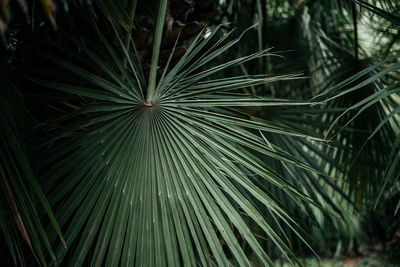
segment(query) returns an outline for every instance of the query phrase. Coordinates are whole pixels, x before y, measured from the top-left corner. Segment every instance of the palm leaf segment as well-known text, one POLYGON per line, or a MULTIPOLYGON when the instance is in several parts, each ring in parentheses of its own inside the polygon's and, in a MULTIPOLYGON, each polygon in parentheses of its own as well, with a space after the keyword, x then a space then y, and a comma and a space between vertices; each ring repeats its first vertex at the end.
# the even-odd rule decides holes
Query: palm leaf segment
POLYGON ((60 225, 64 229, 68 251, 61 244, 56 252, 59 263, 66 259, 72 267, 87 264, 96 265, 103 262, 108 266, 147 266, 212 265, 227 266, 235 261, 242 266, 250 266, 251 262, 243 251, 239 236, 250 246, 262 265, 273 265, 272 261, 254 236, 246 222, 250 217, 288 258, 295 258, 289 248, 256 207, 255 201, 261 203, 297 234, 298 224, 274 201, 272 196, 255 185, 255 176, 305 201, 313 202, 248 151, 257 151, 273 158, 304 169, 311 169, 278 147, 265 143, 262 138, 252 133, 251 129, 294 136, 304 135, 286 128, 237 116, 226 106, 261 105, 302 105, 307 103, 261 98, 250 98, 246 95, 230 94, 229 91, 249 86, 296 78, 290 75, 271 77, 261 75, 211 80, 207 78, 222 70, 268 54, 264 51, 240 58, 203 70, 203 66, 237 43, 239 39, 227 42, 230 32, 213 44, 209 44, 219 30, 218 28, 206 38, 201 34, 195 39, 179 62, 170 68, 170 59, 155 88, 151 103, 145 101, 146 81, 134 47, 128 52, 116 29, 116 37, 128 64, 126 69, 114 47, 104 37, 101 49, 97 43, 91 48, 75 40, 77 45, 104 75, 100 76, 60 59, 47 57, 56 64, 74 73, 86 82, 77 85, 36 80, 39 84, 88 99, 92 102, 67 118, 71 125, 65 127, 45 143, 50 145, 48 152, 51 157, 42 166, 54 166, 44 180, 44 186, 57 185, 49 192, 49 202, 59 207, 57 214, 60 225))

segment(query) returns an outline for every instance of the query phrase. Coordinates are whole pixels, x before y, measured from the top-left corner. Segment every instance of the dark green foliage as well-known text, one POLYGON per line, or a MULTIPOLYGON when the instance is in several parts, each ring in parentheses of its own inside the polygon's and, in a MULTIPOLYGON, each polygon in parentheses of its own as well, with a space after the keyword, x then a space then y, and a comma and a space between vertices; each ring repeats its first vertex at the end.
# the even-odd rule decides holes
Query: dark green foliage
MULTIPOLYGON (((188 1, 97 1, 68 2, 68 9, 60 0, 56 14, 51 8, 29 17, 30 27, 13 4, 2 6, 1 21, 7 21, 0 74, 0 172, 2 193, 0 200, 1 254, 11 264, 23 265, 104 266, 206 266, 210 265, 275 266, 276 259, 302 265, 299 257, 320 255, 327 256, 361 250, 366 244, 390 242, 399 228, 400 116, 399 5, 397 1, 326 0, 188 1)), ((43 1, 34 8, 55 6, 52 1, 43 1)))

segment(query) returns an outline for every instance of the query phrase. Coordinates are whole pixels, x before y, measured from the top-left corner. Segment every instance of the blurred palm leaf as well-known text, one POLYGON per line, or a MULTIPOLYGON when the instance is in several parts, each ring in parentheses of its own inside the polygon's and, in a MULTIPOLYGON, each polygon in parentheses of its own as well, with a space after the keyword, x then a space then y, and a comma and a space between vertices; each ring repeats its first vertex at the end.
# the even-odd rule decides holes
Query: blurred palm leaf
POLYGON ((36 261, 44 266, 47 262, 46 257, 49 253, 53 261, 55 261, 55 256, 53 250, 42 222, 44 218, 38 214, 45 213, 49 219, 57 234, 62 238, 61 232, 48 202, 43 193, 32 169, 31 164, 26 148, 26 130, 31 118, 22 103, 17 91, 6 77, 0 75, 1 92, 0 103, 0 136, 1 140, 0 144, 0 165, 1 191, 0 228, 3 234, 5 242, 8 248, 15 265, 25 266, 25 259, 27 254, 25 248, 26 247, 34 254, 36 261))
MULTIPOLYGON (((257 39, 259 49, 274 45, 278 51, 288 51, 284 55, 288 62, 280 62, 271 57, 259 59, 259 64, 250 64, 236 71, 250 73, 255 70, 276 73, 291 70, 303 70, 310 79, 296 80, 290 83, 277 83, 265 86, 253 86, 251 93, 264 96, 285 97, 293 97, 307 100, 322 92, 328 94, 314 100, 325 104, 310 107, 305 106, 276 112, 267 107, 256 111, 263 118, 273 118, 277 124, 325 136, 330 128, 329 145, 314 144, 304 141, 302 152, 296 144, 284 145, 292 138, 271 137, 267 138, 297 157, 305 159, 311 166, 317 166, 338 179, 334 183, 340 190, 335 189, 331 197, 340 207, 343 216, 347 218, 343 224, 336 222, 325 224, 331 219, 327 217, 318 218, 321 234, 313 230, 313 237, 326 245, 321 251, 335 251, 334 243, 339 244, 337 252, 342 244, 353 244, 345 241, 361 237, 360 220, 353 215, 354 208, 350 203, 354 201, 359 212, 369 210, 379 193, 385 194, 385 200, 380 202, 382 208, 387 206, 386 198, 398 202, 398 184, 396 176, 399 164, 396 159, 398 128, 396 124, 398 103, 392 99, 398 99, 397 86, 398 72, 396 55, 399 49, 398 20, 400 10, 398 1, 359 1, 355 0, 297 1, 260 0, 249 3, 246 1, 221 1, 222 18, 243 25, 259 22, 257 30, 250 33, 252 37, 245 40, 241 46, 241 53, 253 51, 257 39), (391 190, 384 186, 386 181, 391 185, 391 190), (333 97, 330 101, 324 102, 329 96, 333 97), (326 231, 335 234, 325 235, 326 231), (330 87, 338 89, 329 91, 330 87), (280 34, 285 31, 291 34, 280 34)), ((314 216, 302 211, 299 216, 303 225, 309 225, 306 220, 314 216)), ((396 224, 396 219, 390 216, 395 208, 390 204, 392 208, 385 224, 396 224)), ((281 197, 282 201, 288 209, 292 210, 291 201, 281 197)), ((332 189, 322 184, 324 195, 329 195, 332 189)), ((281 174, 279 163, 273 166, 268 160, 268 164, 281 174)))
MULTIPOLYGON (((19 23, 24 20, 19 17, 22 10, 22 12, 26 22, 30 24, 35 22, 36 19, 34 10, 40 8, 45 14, 53 28, 55 31, 57 28, 57 21, 56 17, 57 13, 69 13, 70 8, 68 0, 46 0, 36 1, 39 3, 22 0, 12 1, 14 0, 5 0, 0 2, 0 34, 4 42, 5 41, 6 33, 8 26, 8 24, 12 22, 13 16, 17 17, 19 23), (16 10, 10 10, 14 3, 17 2, 21 10, 15 9, 16 10), (34 18, 30 18, 31 14, 33 14, 34 18)), ((126 1, 92 0, 87 1, 74 1, 73 5, 79 8, 83 6, 88 7, 93 15, 100 11, 108 20, 111 20, 127 30, 131 30, 133 26, 132 20, 128 11, 129 10, 126 1)), ((133 1, 136 5, 137 0, 133 1)), ((34 29, 33 24, 31 29, 34 29)))
MULTIPOLYGON (((239 54, 254 51, 256 42, 260 49, 270 46, 276 46, 275 50, 282 51, 282 57, 265 57, 257 59, 257 63, 244 65, 234 69, 235 73, 269 72, 276 73, 290 70, 295 71, 304 70, 309 77, 295 80, 255 86, 248 90, 249 94, 272 98, 300 98, 306 101, 315 95, 315 82, 324 83, 331 76, 325 77, 326 71, 338 67, 329 58, 325 60, 326 55, 330 56, 331 51, 327 51, 326 47, 321 45, 318 24, 310 20, 308 8, 303 9, 295 3, 303 1, 290 1, 284 3, 280 1, 254 1, 250 4, 244 1, 225 1, 221 3, 222 14, 229 20, 237 22, 241 27, 257 23, 255 29, 249 33, 249 37, 241 42, 241 49, 235 52, 239 54), (281 34, 281 32, 289 32, 292 34, 281 34)), ((318 251, 321 255, 353 249, 352 240, 360 236, 360 229, 359 218, 354 216, 354 208, 352 198, 348 196, 348 189, 343 187, 346 170, 341 160, 336 156, 344 147, 339 143, 325 143, 268 133, 262 133, 267 141, 278 146, 298 158, 322 172, 326 172, 337 179, 322 177, 316 178, 313 174, 278 162, 268 157, 259 157, 267 164, 277 172, 290 181, 301 191, 306 192, 320 205, 334 209, 341 216, 342 220, 338 220, 307 205, 303 205, 277 189, 271 189, 268 184, 263 186, 274 192, 274 197, 288 210, 296 216, 297 220, 307 232, 312 233, 313 240, 319 244, 318 251)), ((252 109, 246 108, 245 112, 253 114, 280 126, 295 129, 301 132, 306 132, 310 135, 324 137, 324 131, 329 128, 330 122, 323 119, 326 113, 336 115, 337 109, 317 102, 313 106, 273 107, 260 107, 252 109)), ((308 251, 297 237, 289 233, 285 237, 296 249, 300 254, 307 255, 308 251)), ((315 2, 315 8, 325 5, 333 5, 337 9, 337 1, 325 1, 320 3, 315 2)), ((286 226, 276 223, 275 229, 283 228, 282 232, 288 233, 286 226)), ((267 241, 262 246, 270 248, 271 244, 267 241)), ((278 250, 274 256, 279 257, 278 250)), ((348 53, 352 54, 352 47, 348 53)), ((326 22, 332 23, 333 19, 326 22)), ((349 45, 354 43, 350 40, 349 45)))
MULTIPOLYGON (((351 169, 353 164, 362 153, 365 148, 369 143, 378 141, 374 137, 378 136, 380 140, 384 140, 380 146, 381 150, 378 157, 375 155, 368 160, 373 160, 378 167, 378 173, 370 174, 376 182, 371 181, 367 184, 376 195, 375 206, 377 205, 382 195, 387 189, 387 185, 390 180, 393 185, 397 183, 399 171, 399 160, 398 155, 399 141, 399 107, 400 103, 399 94, 399 76, 400 65, 398 60, 398 56, 394 56, 372 65, 365 69, 359 72, 333 87, 324 91, 323 95, 331 96, 326 101, 331 101, 337 98, 344 97, 359 90, 365 90, 369 87, 369 94, 346 109, 337 117, 329 129, 327 133, 329 133, 333 126, 344 117, 354 111, 358 111, 353 115, 349 116, 344 127, 349 125, 360 116, 364 113, 368 112, 370 121, 373 116, 379 116, 378 123, 370 125, 367 136, 361 145, 353 151, 351 169), (370 115, 371 109, 373 109, 376 115, 370 115)), ((397 190, 395 185, 392 190, 397 190)))

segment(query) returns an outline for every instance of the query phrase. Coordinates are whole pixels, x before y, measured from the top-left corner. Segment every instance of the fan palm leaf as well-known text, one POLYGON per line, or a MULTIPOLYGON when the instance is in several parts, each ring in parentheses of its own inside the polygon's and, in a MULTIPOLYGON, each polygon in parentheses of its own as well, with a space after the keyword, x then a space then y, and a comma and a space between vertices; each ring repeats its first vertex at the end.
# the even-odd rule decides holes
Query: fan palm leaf
MULTIPOLYGON (((205 65, 235 45, 240 39, 229 40, 229 33, 211 44, 218 32, 218 28, 206 37, 202 34, 195 39, 181 59, 172 67, 166 68, 156 84, 157 56, 153 57, 149 83, 147 84, 135 48, 127 50, 117 28, 114 28, 116 41, 122 51, 122 57, 106 37, 102 37, 102 45, 93 47, 71 38, 92 64, 102 71, 100 75, 57 57, 35 50, 41 56, 76 75, 78 83, 74 84, 34 78, 35 83, 77 96, 89 104, 52 126, 51 137, 37 149, 48 146, 45 159, 41 163, 42 168, 50 168, 42 181, 43 186, 51 188, 47 198, 57 210, 57 217, 65 233, 68 250, 61 246, 56 249, 57 261, 79 266, 85 264, 136 265, 215 265, 226 266, 235 262, 243 267, 254 264, 245 253, 239 240, 240 235, 263 265, 273 266, 273 262, 249 228, 248 221, 253 221, 288 259, 293 260, 295 256, 280 234, 267 221, 266 217, 252 201, 257 201, 302 239, 299 225, 271 194, 257 185, 259 179, 302 201, 319 206, 306 192, 300 190, 251 153, 261 153, 292 166, 312 172, 317 171, 277 146, 267 145, 262 138, 252 133, 259 130, 276 134, 321 140, 289 128, 265 121, 259 122, 234 115, 228 107, 249 106, 281 106, 308 105, 308 102, 261 98, 251 98, 247 95, 232 94, 229 99, 218 97, 238 88, 281 80, 295 79, 297 75, 232 77, 214 80, 209 77, 230 67, 268 55, 268 49, 206 69, 205 65), (122 64, 125 57, 127 68, 122 64)), ((161 37, 162 23, 157 26, 154 50, 156 55, 161 37)), ((158 12, 166 12, 162 6, 158 12)))

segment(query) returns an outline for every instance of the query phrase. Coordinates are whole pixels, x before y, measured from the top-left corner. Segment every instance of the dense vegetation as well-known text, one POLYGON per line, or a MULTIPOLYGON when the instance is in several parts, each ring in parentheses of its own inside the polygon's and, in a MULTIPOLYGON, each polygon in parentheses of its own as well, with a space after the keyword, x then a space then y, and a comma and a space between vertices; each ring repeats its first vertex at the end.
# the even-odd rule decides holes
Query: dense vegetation
POLYGON ((373 258, 387 264, 398 264, 400 256, 400 3, 396 0, 168 0, 10 1, 0 1, 0 32, 3 42, 0 49, 0 173, 1 180, 0 211, 0 253, 4 266, 60 265, 65 266, 275 266, 279 264, 307 265, 306 258, 373 258))

